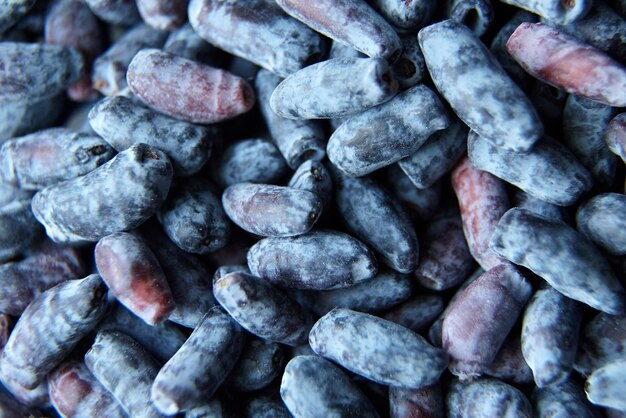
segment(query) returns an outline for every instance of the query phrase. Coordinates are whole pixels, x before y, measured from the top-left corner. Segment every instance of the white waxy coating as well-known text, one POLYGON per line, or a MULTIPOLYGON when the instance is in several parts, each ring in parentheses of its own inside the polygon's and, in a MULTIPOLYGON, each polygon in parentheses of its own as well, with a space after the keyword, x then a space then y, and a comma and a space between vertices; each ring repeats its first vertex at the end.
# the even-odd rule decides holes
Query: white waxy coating
POLYGON ((520 337, 517 332, 510 333, 493 362, 486 371, 486 375, 514 384, 526 385, 533 383, 533 372, 524 359, 522 354, 520 337))
POLYGON ((554 23, 564 25, 571 23, 583 17, 589 10, 592 4, 592 0, 571 0, 567 1, 561 0, 500 0, 505 3, 530 11, 554 23))
MULTIPOLYGON (((265 397, 258 397, 251 399, 247 405, 246 410, 247 416, 261 418, 290 418, 292 417, 282 400, 264 396, 265 397)), ((207 418, 203 416, 201 417, 189 417, 192 418, 207 418)))
POLYGON ((300 235, 309 231, 320 216, 322 208, 321 200, 312 192, 289 187, 249 183, 238 183, 227 187, 222 196, 222 203, 225 212, 232 221, 246 231, 263 236, 293 236, 300 235))
POLYGON ((584 376, 588 376, 595 370, 617 360, 626 359, 626 316, 622 315, 617 316, 601 312, 586 324, 580 343, 574 368, 584 376))
POLYGON ((388 23, 365 2, 361 1, 348 1, 318 0, 314 2, 306 0, 277 0, 276 3, 291 16, 303 22, 315 30, 335 40, 351 46, 355 49, 371 57, 381 57, 393 62, 401 50, 401 41, 392 26, 388 23))
POLYGON ((559 385, 553 385, 542 388, 535 388, 532 397, 533 406, 537 416, 544 418, 567 418, 571 417, 584 418, 598 418, 596 411, 586 399, 582 388, 579 388, 575 382, 569 380, 559 385))
POLYGON ((566 101, 563 110, 563 142, 589 171, 603 188, 609 188, 613 183, 618 161, 617 157, 608 149, 604 137, 611 119, 617 113, 616 109, 596 101, 570 94, 566 101))
POLYGON ((103 164, 114 156, 114 152, 110 145, 97 135, 86 133, 76 133, 64 128, 50 128, 18 138, 11 139, 3 143, 0 149, 0 179, 22 189, 35 190, 86 174, 103 164))
POLYGON ((215 192, 213 186, 206 180, 199 176, 179 182, 172 189, 165 204, 160 209, 157 214, 157 218, 163 229, 172 242, 185 251, 192 253, 205 254, 216 251, 225 246, 230 236, 230 224, 222 206, 219 195, 215 192))
POLYGON ((617 193, 604 193, 595 196, 580 206, 576 216, 577 227, 579 231, 588 237, 605 250, 614 255, 626 255, 626 195, 617 193))
POLYGON ((182 25, 186 19, 187 6, 186 2, 167 0, 138 0, 136 3, 138 10, 144 22, 156 29, 164 31, 170 31, 182 25))
POLYGON ((317 354, 334 361, 351 371, 382 384, 408 388, 419 388, 434 384, 448 365, 448 357, 443 351, 430 345, 421 336, 402 326, 371 315, 337 307, 321 318, 313 327, 309 336, 309 344, 317 354))
POLYGON ((74 48, 70 48, 42 43, 1 42, 0 47, 0 103, 4 106, 11 106, 13 102, 38 101, 55 96, 65 90, 72 83, 81 77, 83 73, 83 58, 74 48))
POLYGON ((271 0, 226 1, 220 0, 190 0, 188 10, 189 22, 199 35, 212 44, 234 55, 252 62, 280 76, 285 77, 302 68, 322 54, 324 48, 321 36, 300 22, 289 17, 271 0))
POLYGON ((611 363, 599 369, 595 370, 587 380, 585 388, 589 401, 595 404, 619 410, 626 413, 626 399, 624 395, 626 392, 626 373, 623 372, 626 370, 626 360, 620 360, 611 363))
POLYGON ((470 29, 450 19, 427 27, 421 30, 417 36, 429 71, 437 89, 445 98, 459 117, 473 130, 501 147, 521 152, 528 151, 543 133, 543 126, 532 104, 520 89, 508 76, 490 52, 470 29))
POLYGON ((192 60, 202 62, 209 64, 213 61, 216 48, 207 42, 196 33, 188 21, 181 27, 171 32, 161 50, 192 60))
POLYGON ((114 396, 128 415, 134 418, 164 418, 165 416, 158 412, 150 400, 150 388, 156 376, 160 366, 144 348, 129 336, 119 332, 102 331, 97 334, 93 345, 85 356, 85 364, 102 385, 114 396))
POLYGON ((372 0, 370 3, 386 20, 394 26, 399 33, 407 32, 411 33, 422 24, 429 19, 434 12, 437 4, 436 0, 411 0, 407 1, 389 0, 372 0))
POLYGON ((85 0, 85 1, 94 14, 98 16, 102 20, 113 25, 130 26, 142 20, 137 10, 135 0, 85 0))
POLYGON ((244 344, 243 330, 226 314, 216 308, 207 313, 196 327, 191 335, 175 355, 163 366, 154 380, 151 390, 151 398, 158 409, 169 415, 205 404, 233 368, 240 354, 244 344))
POLYGON ((626 113, 621 113, 611 120, 605 133, 605 141, 608 147, 612 152, 620 157, 625 164, 626 162, 626 113))
POLYGON ((186 411, 184 417, 187 418, 222 418, 228 415, 222 403, 218 397, 213 397, 208 403, 193 409, 186 411))
POLYGON ((337 367, 331 363, 317 356, 296 356, 287 364, 282 379, 280 389, 281 398, 293 416, 301 418, 335 418, 351 416, 357 416, 361 418, 378 418, 376 411, 370 402, 354 382, 337 367))
POLYGON ((120 331, 130 336, 153 354, 155 358, 163 363, 167 361, 175 354, 188 337, 181 330, 181 329, 169 321, 153 326, 147 323, 119 303, 108 316, 102 321, 98 327, 98 331, 120 331))
POLYGON ((584 192, 590 190, 593 185, 593 179, 589 172, 585 169, 567 147, 556 141, 547 137, 541 140, 527 153, 519 153, 507 150, 496 146, 472 131, 468 137, 468 156, 473 167, 489 172, 505 181, 518 187, 534 197, 559 206, 568 206, 574 204, 584 192))
POLYGON ((16 324, 2 353, 0 364, 2 382, 11 389, 14 384, 25 389, 33 389, 44 380, 46 375, 69 353, 79 341, 93 329, 104 314, 106 309, 105 288, 99 275, 93 274, 81 280, 69 280, 51 288, 34 299, 24 312, 16 324))
POLYGON ((565 209, 555 205, 534 197, 520 189, 514 193, 512 206, 523 208, 528 210, 541 216, 558 220, 565 221, 565 209))
POLYGON ((451 118, 451 122, 447 129, 433 133, 428 139, 416 152, 398 162, 399 166, 403 171, 411 180, 416 187, 420 189, 425 189, 431 186, 448 172, 461 157, 464 153, 467 147, 467 127, 456 118, 451 118))
POLYGON ((64 281, 84 276, 85 267, 79 253, 78 249, 67 246, 53 246, 46 242, 39 248, 35 249, 24 258, 18 261, 5 263, 0 265, 0 312, 17 317, 21 314, 34 298, 46 290, 64 281))
POLYGON ((34 131, 48 127, 56 121, 64 109, 65 98, 65 94, 61 93, 53 97, 38 100, 14 102, 9 106, 0 106, 0 142, 13 137, 27 134, 34 131))
POLYGON ((223 188, 242 182, 264 183, 271 184, 277 183, 279 180, 288 170, 287 164, 277 148, 271 143, 265 140, 255 138, 253 139, 247 139, 230 144, 223 153, 221 159, 216 168, 217 176, 217 180, 223 188))
POLYGON ((32 201, 32 209, 35 216, 46 228, 47 235, 57 242, 96 241, 103 237, 112 233, 136 227, 153 215, 164 200, 169 189, 172 175, 172 167, 167 156, 162 151, 140 143, 118 154, 111 160, 86 175, 46 188, 36 194, 32 201))
POLYGON ((406 389, 395 387, 389 387, 389 399, 390 417, 395 418, 444 418, 445 412, 442 386, 439 382, 433 385, 419 389, 406 389))
MULTIPOLYGON (((24 405, 37 406, 46 405, 50 403, 48 382, 46 378, 38 385, 32 389, 28 389, 18 384, 10 387, 11 394, 20 402, 24 405)), ((7 381, 4 387, 8 388, 9 381, 7 381)))
POLYGON ((310 119, 348 117, 362 112, 367 109, 390 100, 398 92, 398 84, 393 75, 387 62, 380 58, 338 58, 311 65, 294 73, 281 82, 275 89, 270 99, 271 108, 280 116, 292 119, 310 119))
POLYGON ((429 328, 428 333, 428 338, 431 343, 437 347, 442 347, 442 326, 444 318, 449 311, 453 303, 459 296, 463 294, 464 290, 482 275, 485 272, 480 266, 461 284, 453 295, 445 308, 429 328))
POLYGON ((608 149, 604 137, 611 119, 616 113, 616 109, 593 100, 583 98, 572 94, 567 98, 563 111, 563 142, 594 177, 595 181, 606 190, 613 184, 619 159, 608 149))
POLYGON ((261 279, 242 272, 232 272, 215 280, 213 284, 213 290, 215 298, 230 315, 234 319, 249 332, 266 340, 293 346, 298 346, 305 343, 310 327, 311 319, 299 304, 294 301, 285 293, 261 279))
POLYGON ((310 309, 319 315, 324 315, 336 307, 348 308, 362 312, 383 312, 406 300, 410 295, 413 287, 409 277, 391 270, 385 270, 379 272, 373 279, 346 288, 333 290, 312 292, 308 295, 311 301, 310 309))
POLYGON ((211 284, 211 278, 209 269, 203 261, 198 257, 180 249, 166 236, 157 228, 153 229, 144 229, 138 234, 150 247, 155 254, 168 280, 176 306, 175 310, 171 314, 168 319, 187 328, 195 328, 206 312, 210 310, 216 303, 210 290, 211 284))
POLYGON ((256 75, 255 84, 259 106, 273 141, 290 167, 294 170, 306 160, 321 161, 325 156, 326 137, 320 121, 306 120, 296 120, 284 118, 276 114, 270 106, 270 98, 274 90, 283 79, 262 68, 256 75))
POLYGON ((332 41, 332 42, 328 56, 328 59, 343 58, 365 58, 366 55, 347 45, 337 41, 332 41))
POLYGON ((324 205, 328 204, 331 197, 333 186, 331 177, 329 171, 321 162, 313 160, 307 160, 296 168, 288 183, 288 187, 292 187, 297 189, 304 190, 314 193, 320 199, 324 205))
POLYGON ((438 291, 454 287, 463 282, 473 270, 475 263, 467 245, 466 239, 463 232, 461 220, 457 215, 439 217, 428 224, 420 238, 423 243, 419 263, 414 272, 414 276, 423 287, 438 291))
POLYGON ((551 287, 548 287, 537 291, 529 303, 524 314, 521 339, 522 351, 525 361, 533 371, 534 380, 538 388, 560 383, 567 379, 572 369, 578 345, 578 338, 581 319, 581 310, 577 302, 566 297, 551 287))
POLYGON ((418 85, 399 94, 389 101, 351 117, 335 130, 328 141, 327 154, 332 163, 346 173, 353 176, 362 176, 407 157, 416 151, 435 132, 449 126, 449 118, 446 110, 438 96, 426 86, 418 85))
POLYGON ((524 209, 513 208, 502 216, 492 237, 490 246, 496 253, 512 262, 528 268, 548 282, 554 288, 569 298, 582 302, 599 310, 615 315, 626 312, 626 292, 607 261, 597 248, 581 234, 566 224, 559 221, 541 217, 524 209))
POLYGON ((249 392, 261 389, 266 387, 274 381, 284 370, 286 351, 280 344, 269 341, 256 338, 248 339, 236 364, 224 384, 229 387, 241 392, 249 392))
POLYGON ((442 182, 437 182, 430 187, 425 189, 418 189, 397 164, 392 164, 383 171, 386 173, 385 186, 408 208, 421 219, 426 221, 432 219, 435 213, 439 208, 441 200, 442 182))
POLYGON ((0 33, 2 33, 13 25, 24 15, 29 11, 31 7, 35 4, 36 0, 4 0, 0 9, 0 33))
POLYGON ((307 289, 326 290, 347 287, 374 277, 377 271, 376 260, 364 244, 347 234, 329 230, 321 230, 294 237, 278 237, 266 238, 256 243, 249 251, 247 257, 249 267, 252 274, 284 287, 307 289))
POLYGON ((139 142, 159 148, 170 157, 174 170, 174 176, 186 176, 194 174, 199 170, 209 158, 211 145, 210 141, 211 129, 165 116, 135 104, 128 98, 121 96, 112 96, 102 100, 92 107, 88 114, 90 124, 93 129, 118 151, 122 151, 139 142))
POLYGON ((39 236, 40 228, 36 221, 30 208, 29 199, 12 201, 0 207, 0 230, 3 234, 3 238, 0 241, 0 261, 5 262, 15 257, 28 249, 39 236))
POLYGON ((464 157, 452 172, 452 184, 459 203, 463 225, 464 232, 470 252, 477 262, 486 270, 490 269, 504 261, 489 246, 489 242, 500 218, 510 206, 505 183, 489 173, 475 168, 471 166, 468 158, 464 157))
MULTIPOLYGON (((425 294, 418 295, 401 304, 396 306, 382 315, 382 318, 399 324, 419 333, 423 333, 427 330, 428 326, 432 324, 442 312, 445 306, 444 299, 438 294, 425 294)), ((438 347, 442 344, 439 341, 438 347)))
POLYGON ((468 27, 478 36, 483 36, 495 19, 495 14, 493 5, 491 0, 453 0, 448 15, 451 19, 463 24, 468 27))
POLYGON ((506 43, 513 32, 522 22, 534 22, 538 21, 538 17, 531 13, 520 9, 515 12, 512 18, 503 25, 494 37, 490 46, 490 50, 503 68, 519 86, 527 86, 530 82, 530 76, 511 56, 506 49, 506 43))
POLYGON ((0 208, 12 203, 17 202, 23 201, 27 201, 31 199, 34 193, 30 191, 23 190, 3 182, 0 182, 0 208))
POLYGON ((392 65, 392 71, 398 82, 400 89, 408 89, 422 82, 427 73, 425 61, 416 36, 412 35, 406 35, 401 38, 403 46, 403 52, 399 59, 392 65))
POLYGON ((335 188, 335 201, 339 212, 350 230, 360 239, 379 255, 380 260, 394 270, 404 273, 409 273, 414 270, 418 262, 419 245, 413 224, 408 214, 397 200, 371 178, 357 178, 349 176, 331 166, 335 188))
POLYGON ((109 392, 100 384, 87 368, 82 360, 70 358, 63 363, 48 376, 50 400, 54 407, 62 416, 75 417, 88 417, 97 415, 108 418, 123 418, 127 417, 122 408, 109 392))
POLYGON ((524 394, 514 387, 495 379, 485 378, 466 383, 454 381, 451 384, 446 397, 446 407, 449 418, 492 418, 496 417, 509 418, 526 418, 532 416, 532 406, 524 394))

